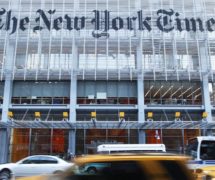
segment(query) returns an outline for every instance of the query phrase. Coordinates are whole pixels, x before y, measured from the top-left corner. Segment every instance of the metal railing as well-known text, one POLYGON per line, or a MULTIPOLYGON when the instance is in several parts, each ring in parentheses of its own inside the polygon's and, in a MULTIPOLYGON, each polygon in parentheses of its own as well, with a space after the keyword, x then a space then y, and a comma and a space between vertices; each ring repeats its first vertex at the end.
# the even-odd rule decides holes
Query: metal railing
POLYGON ((103 99, 89 99, 85 97, 81 98, 77 98, 77 104, 122 104, 133 105, 137 104, 137 98, 135 97, 118 97, 103 99))
POLYGON ((174 98, 176 99, 166 98, 162 99, 158 98, 154 99, 156 98, 145 98, 145 104, 156 105, 171 105, 169 104, 174 105, 201 105, 202 103, 202 101, 198 99, 194 100, 196 99, 178 99, 174 98))
POLYGON ((64 104, 68 104, 70 103, 70 99, 67 97, 39 97, 35 98, 21 97, 12 97, 12 104, 26 105, 27 104, 36 104, 47 105, 64 104))

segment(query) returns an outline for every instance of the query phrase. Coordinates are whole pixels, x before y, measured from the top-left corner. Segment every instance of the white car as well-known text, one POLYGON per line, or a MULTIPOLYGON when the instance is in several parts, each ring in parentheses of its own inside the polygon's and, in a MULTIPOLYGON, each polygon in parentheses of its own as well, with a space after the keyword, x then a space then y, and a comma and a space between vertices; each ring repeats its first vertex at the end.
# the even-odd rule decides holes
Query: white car
POLYGON ((0 167, 0 180, 6 180, 10 178, 12 176, 17 177, 30 176, 34 175, 60 173, 62 172, 73 165, 73 163, 69 163, 55 156, 43 155, 37 155, 33 156, 30 156, 23 159, 15 163, 1 164, 0 167))

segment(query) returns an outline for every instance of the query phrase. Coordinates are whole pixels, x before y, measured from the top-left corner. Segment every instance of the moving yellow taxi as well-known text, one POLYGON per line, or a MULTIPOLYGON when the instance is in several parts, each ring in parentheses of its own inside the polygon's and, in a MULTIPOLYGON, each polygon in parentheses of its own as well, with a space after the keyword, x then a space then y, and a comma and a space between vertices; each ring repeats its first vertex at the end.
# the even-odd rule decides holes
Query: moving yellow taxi
POLYGON ((196 180, 215 180, 215 166, 213 165, 210 166, 206 165, 208 166, 203 166, 200 168, 196 169, 194 175, 195 173, 196 180))
POLYGON ((193 180, 194 177, 189 170, 186 165, 188 158, 184 156, 180 156, 168 154, 147 153, 147 154, 121 154, 113 155, 115 154, 107 155, 90 155, 81 157, 76 159, 74 165, 65 172, 59 175, 46 176, 28 177, 19 180, 115 180, 113 179, 120 180, 193 180))

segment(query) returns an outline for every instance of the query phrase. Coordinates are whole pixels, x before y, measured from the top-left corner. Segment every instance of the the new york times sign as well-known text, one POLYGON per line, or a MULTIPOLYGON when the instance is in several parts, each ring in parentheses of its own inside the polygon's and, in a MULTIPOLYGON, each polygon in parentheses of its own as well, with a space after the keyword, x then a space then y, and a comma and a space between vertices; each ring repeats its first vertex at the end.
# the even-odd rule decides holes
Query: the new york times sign
MULTIPOLYGON (((215 19, 211 18, 204 20, 199 17, 190 17, 182 18, 180 13, 176 12, 172 9, 164 10, 166 9, 159 9, 156 13, 156 19, 152 19, 152 17, 143 15, 143 10, 137 11, 136 16, 128 17, 112 17, 111 12, 107 10, 103 11, 95 10, 92 11, 92 19, 90 19, 92 26, 92 35, 97 38, 103 36, 109 36, 109 30, 111 29, 117 31, 123 29, 131 30, 147 31, 149 32, 156 28, 163 32, 168 33, 174 30, 181 32, 183 31, 192 32, 200 31, 201 33, 206 31, 211 32, 215 31, 215 19)), ((22 31, 26 31, 30 27, 29 23, 35 24, 32 28, 33 32, 41 31, 45 29, 58 31, 62 29, 65 29, 69 31, 73 30, 78 31, 82 30, 86 28, 86 23, 87 17, 77 15, 73 17, 69 14, 65 14, 62 16, 56 16, 57 11, 53 10, 45 11, 39 8, 36 12, 36 19, 30 19, 30 17, 25 17, 19 18, 13 14, 12 10, 7 10, 3 8, 0 11, 0 29, 7 31, 10 35, 14 34, 17 30, 22 31)))

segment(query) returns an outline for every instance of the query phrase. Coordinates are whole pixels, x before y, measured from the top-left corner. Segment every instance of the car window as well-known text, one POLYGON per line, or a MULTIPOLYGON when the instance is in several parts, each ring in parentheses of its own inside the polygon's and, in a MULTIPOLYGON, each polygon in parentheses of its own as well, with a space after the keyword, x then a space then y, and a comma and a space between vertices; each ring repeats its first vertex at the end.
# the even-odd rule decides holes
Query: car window
POLYGON ((184 163, 180 161, 170 160, 144 160, 146 161, 141 161, 141 165, 142 164, 144 169, 147 173, 147 180, 192 180, 193 178, 193 177, 190 171, 189 171, 184 163))
POLYGON ((213 141, 202 141, 200 149, 200 158, 203 160, 214 160, 215 158, 215 142, 213 141))
POLYGON ((70 176, 65 177, 65 180, 69 179, 72 180, 81 180, 94 179, 111 180, 116 179, 131 180, 138 179, 145 180, 147 179, 145 175, 145 173, 143 169, 139 164, 138 162, 134 161, 117 161, 115 162, 107 162, 89 163, 85 164, 79 167, 78 172, 77 170, 70 173, 70 176))
POLYGON ((179 162, 173 161, 160 161, 161 165, 164 167, 167 172, 169 177, 170 177, 171 180, 190 180, 190 177, 186 171, 187 171, 179 162))
POLYGON ((40 158, 38 157, 30 157, 26 159, 21 163, 24 164, 40 164, 40 158))
POLYGON ((82 174, 97 174, 101 172, 104 168, 110 167, 110 163, 102 162, 99 162, 95 163, 88 163, 83 165, 79 167, 79 173, 82 174))
POLYGON ((123 162, 123 161, 121 162, 112 162, 110 167, 106 169, 105 169, 104 173, 110 177, 118 178, 116 179, 120 178, 132 180, 135 178, 136 179, 146 179, 146 173, 138 162, 134 161, 127 161, 123 162))
POLYGON ((186 148, 186 154, 193 157, 193 159, 197 158, 197 153, 198 145, 198 141, 196 137, 195 139, 189 140, 189 142, 186 148))
POLYGON ((57 164, 58 163, 57 159, 50 157, 42 157, 41 155, 40 162, 42 164, 57 164))
POLYGON ((189 171, 187 170, 185 165, 181 163, 176 161, 162 160, 148 160, 144 161, 126 161, 106 162, 88 163, 81 166, 75 168, 69 173, 61 180, 99 180, 156 180, 192 180, 193 178, 189 171), (89 170, 95 170, 90 172, 89 170))

